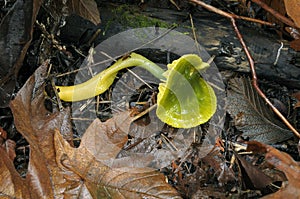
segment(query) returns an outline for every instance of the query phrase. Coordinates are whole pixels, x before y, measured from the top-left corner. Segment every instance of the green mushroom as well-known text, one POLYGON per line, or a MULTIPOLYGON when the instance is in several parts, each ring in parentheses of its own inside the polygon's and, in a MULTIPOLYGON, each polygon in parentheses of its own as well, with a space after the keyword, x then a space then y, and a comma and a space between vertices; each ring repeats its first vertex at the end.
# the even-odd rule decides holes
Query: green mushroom
POLYGON ((176 128, 190 128, 204 123, 208 121, 216 111, 216 97, 214 92, 210 85, 201 77, 200 71, 204 70, 210 65, 202 61, 200 57, 194 54, 187 54, 174 61, 170 64, 168 64, 168 69, 164 74, 166 78, 166 82, 159 84, 159 92, 157 98, 157 107, 156 114, 162 121, 176 128))
POLYGON ((187 54, 167 65, 169 70, 165 71, 148 59, 136 53, 132 53, 125 59, 120 59, 108 68, 85 82, 72 86, 56 86, 60 99, 64 101, 78 101, 90 98, 98 95, 104 92, 110 87, 119 71, 125 68, 136 66, 146 69, 163 82, 159 84, 159 92, 157 98, 157 108, 156 113, 159 119, 171 126, 178 128, 190 128, 205 123, 212 117, 216 110, 216 97, 214 92, 210 85, 202 78, 200 72, 206 69, 210 65, 202 61, 200 57, 194 54, 187 54))

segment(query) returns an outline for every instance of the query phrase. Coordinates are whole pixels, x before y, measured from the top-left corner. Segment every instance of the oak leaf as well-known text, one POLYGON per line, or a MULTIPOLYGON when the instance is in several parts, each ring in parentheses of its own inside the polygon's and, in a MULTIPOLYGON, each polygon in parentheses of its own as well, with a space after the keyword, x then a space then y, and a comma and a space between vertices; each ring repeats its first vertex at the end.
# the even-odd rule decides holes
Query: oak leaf
POLYGON ((253 141, 252 142, 248 142, 247 151, 252 151, 260 153, 266 153, 265 158, 267 162, 283 172, 286 176, 288 180, 288 183, 283 183, 283 184, 279 191, 278 191, 273 194, 268 195, 262 198, 266 199, 295 198, 299 198, 300 194, 300 181, 299 183, 300 175, 300 163, 295 161, 291 156, 286 153, 280 151, 268 145, 267 145, 253 141))
MULTIPOLYGON (((30 192, 30 198, 46 198, 63 197, 66 187, 65 172, 58 167, 55 161, 55 154, 53 140, 54 130, 58 128, 67 140, 72 141, 72 135, 70 123, 70 113, 68 109, 51 113, 45 109, 44 102, 44 92, 43 85, 45 81, 45 74, 47 74, 47 61, 42 66, 38 68, 34 74, 30 77, 22 88, 18 93, 15 99, 11 102, 10 106, 14 116, 14 121, 17 129, 24 137, 28 142, 30 146, 30 155, 28 169, 25 180, 15 178, 11 188, 14 189, 17 194, 11 196, 18 198, 25 193, 30 192), (22 189, 16 190, 20 188, 14 186, 16 183, 21 185, 22 189)), ((15 172, 10 169, 10 174, 15 172)), ((1 185, 6 179, 2 180, 1 185)))
POLYGON ((297 27, 300 28, 300 14, 299 10, 300 4, 299 0, 284 0, 285 7, 288 15, 292 18, 297 27))
POLYGON ((0 167, 1 171, 0 186, 1 195, 8 198, 76 198, 144 198, 181 198, 175 189, 170 186, 165 180, 164 175, 153 169, 141 167, 127 167, 123 165, 117 168, 113 167, 116 157, 127 139, 128 130, 131 122, 128 111, 121 113, 104 123, 96 119, 83 136, 81 144, 79 148, 73 148, 72 143, 72 135, 69 109, 65 109, 61 111, 56 110, 52 113, 46 110, 44 106, 44 84, 47 72, 47 61, 29 79, 18 93, 15 99, 12 101, 10 106, 12 110, 17 130, 26 138, 30 146, 30 154, 28 170, 25 179, 22 179, 14 168, 13 163, 0 146, 0 167))
MULTIPOLYGON (((60 167, 65 170, 76 173, 81 178, 83 183, 87 188, 93 198, 181 198, 176 191, 176 190, 166 183, 165 178, 162 174, 155 170, 150 168, 140 168, 130 167, 112 168, 99 159, 98 154, 94 154, 87 148, 90 148, 88 142, 83 142, 78 149, 72 148, 62 137, 58 131, 54 137, 57 154, 56 160, 60 163, 60 167)), ((103 148, 97 152, 108 150, 103 148)))

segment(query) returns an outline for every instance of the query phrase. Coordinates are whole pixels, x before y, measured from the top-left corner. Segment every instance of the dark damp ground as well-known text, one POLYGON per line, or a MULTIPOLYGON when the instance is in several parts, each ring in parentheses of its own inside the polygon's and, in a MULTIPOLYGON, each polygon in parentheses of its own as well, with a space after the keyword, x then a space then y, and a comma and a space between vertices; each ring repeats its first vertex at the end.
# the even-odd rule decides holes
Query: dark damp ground
MULTIPOLYGON (((134 28, 148 27, 173 29, 193 37, 193 27, 195 27, 197 38, 199 42, 211 56, 215 56, 214 61, 221 73, 226 86, 231 78, 250 75, 247 60, 234 33, 229 20, 187 2, 179 3, 180 11, 169 1, 159 1, 151 0, 144 3, 137 1, 97 1, 101 18, 101 24, 97 26, 85 19, 76 15, 71 15, 65 18, 54 19, 47 5, 42 6, 37 16, 38 23, 34 24, 33 37, 19 72, 13 89, 4 87, 4 92, 10 92, 12 98, 44 60, 50 59, 52 66, 49 82, 47 87, 49 98, 45 100, 45 105, 49 111, 58 107, 50 82, 51 77, 57 84, 72 85, 78 74, 72 72, 82 67, 91 47, 95 47, 104 40, 120 32, 134 28), (57 76, 68 72, 72 73, 61 77, 57 76), (194 21, 192 26, 190 15, 194 21), (44 30, 40 24, 46 25, 44 30)), ((233 153, 231 144, 248 137, 241 137, 242 132, 236 128, 231 117, 224 112, 220 117, 224 121, 218 131, 220 138, 224 140, 223 151, 215 149, 205 153, 206 147, 218 146, 206 137, 209 132, 209 124, 205 124, 195 128, 186 130, 173 128, 161 123, 155 115, 150 112, 132 124, 132 132, 128 135, 130 140, 119 155, 150 152, 156 155, 153 166, 160 169, 168 178, 168 182, 176 188, 184 198, 257 198, 277 190, 274 185, 258 189, 254 186, 241 164, 230 164, 233 153), (171 140, 176 144, 181 143, 182 148, 176 150, 185 154, 179 158, 173 158, 167 157, 173 148, 167 143, 171 140), (187 140, 182 145, 180 138, 187 140)), ((245 22, 239 21, 239 27, 255 59, 261 87, 266 94, 294 125, 299 129, 299 111, 293 107, 297 100, 290 95, 300 89, 299 54, 291 49, 283 51, 276 65, 272 65, 276 58, 278 49, 280 45, 276 40, 280 38, 276 33, 276 29, 245 22)), ((158 83, 142 71, 132 69, 151 85, 150 89, 145 83, 136 84, 137 79, 124 70, 119 73, 117 79, 109 90, 91 102, 72 103, 63 103, 63 106, 70 106, 72 110, 74 137, 74 145, 79 146, 82 135, 92 120, 97 117, 104 121, 112 117, 118 112, 128 109, 135 110, 137 114, 143 111, 155 103, 157 92, 158 83), (121 104, 124 96, 129 104, 121 104), (115 88, 119 91, 112 94, 115 88)), ((2 107, 0 111, 0 125, 7 133, 7 139, 13 140, 16 144, 16 157, 13 163, 21 176, 25 177, 28 165, 30 147, 25 139, 19 134, 14 125, 13 117, 9 107, 2 107)), ((162 49, 145 49, 136 51, 155 62, 166 65, 170 61, 177 59, 178 55, 167 52, 162 49)), ((299 162, 296 138, 272 145, 290 155, 299 162)), ((244 14, 238 5, 219 3, 223 1, 206 1, 217 7, 238 14, 244 14)), ((14 1, 0 1, 0 21, 12 8, 14 1)), ((263 156, 253 155, 248 155, 244 158, 251 164, 259 165, 263 171, 264 164, 263 156)), ((257 15, 263 19, 265 12, 257 11, 257 15)), ((79 74, 84 78, 89 72, 84 71, 79 74)), ((282 182, 274 182, 279 187, 282 182)))

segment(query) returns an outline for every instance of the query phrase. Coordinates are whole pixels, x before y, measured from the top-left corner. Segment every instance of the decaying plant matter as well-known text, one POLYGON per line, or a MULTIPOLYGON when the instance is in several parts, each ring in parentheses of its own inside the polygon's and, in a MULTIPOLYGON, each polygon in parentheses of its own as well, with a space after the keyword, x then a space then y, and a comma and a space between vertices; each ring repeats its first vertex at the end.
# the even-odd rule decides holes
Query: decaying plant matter
MULTIPOLYGON (((209 74, 215 77, 213 72, 201 73, 208 65, 197 56, 189 54, 181 57, 164 48, 155 49, 155 54, 144 52, 141 46, 130 50, 131 54, 121 57, 122 53, 107 53, 102 63, 98 65, 97 54, 90 53, 92 60, 95 56, 95 69, 90 63, 79 69, 80 65, 92 44, 101 33, 115 27, 113 22, 100 31, 99 25, 89 38, 84 33, 85 44, 73 42, 67 43, 62 36, 66 29, 60 29, 61 36, 51 28, 53 16, 56 20, 54 24, 60 20, 62 8, 58 5, 66 1, 46 1, 54 3, 56 8, 43 4, 41 10, 51 15, 49 24, 39 17, 38 9, 42 3, 35 0, 29 0, 24 7, 17 6, 10 14, 30 10, 30 4, 34 5, 30 19, 38 19, 33 30, 33 23, 28 24, 28 29, 20 38, 26 38, 25 43, 19 39, 21 35, 4 35, 5 23, 0 24, 4 40, 16 41, 14 48, 31 50, 11 54, 16 61, 12 69, 17 74, 25 56, 25 66, 31 59, 26 56, 37 57, 39 61, 32 70, 36 70, 35 74, 22 77, 24 81, 19 81, 20 89, 10 103, 10 108, 0 110, 0 142, 0 197, 10 198, 191 198, 260 197, 270 198, 297 197, 300 189, 299 158, 300 145, 296 146, 291 129, 298 138, 299 134, 277 110, 266 96, 278 96, 276 80, 272 88, 265 89, 264 79, 260 84, 265 93, 258 86, 256 72, 260 74, 258 67, 261 62, 255 56, 263 56, 253 46, 245 44, 243 38, 247 39, 248 34, 241 35, 235 21, 240 19, 274 28, 275 24, 257 19, 240 16, 235 12, 227 13, 199 0, 181 1, 161 1, 169 3, 169 7, 162 9, 181 19, 187 16, 186 7, 181 7, 183 1, 185 6, 191 2, 220 15, 218 23, 211 23, 212 13, 194 9, 190 15, 194 39, 202 44, 207 35, 200 37, 205 31, 212 39, 211 32, 201 27, 209 27, 220 35, 213 49, 223 50, 222 37, 228 33, 229 40, 235 40, 231 26, 224 28, 227 23, 222 16, 230 20, 239 40, 234 42, 232 54, 223 57, 218 55, 215 61, 225 75, 220 78, 221 86, 205 76, 209 74), (245 52, 251 69, 252 79, 243 77, 235 72, 248 72, 248 62, 242 59, 242 68, 232 71, 230 67, 224 68, 217 63, 225 57, 236 56, 236 48, 243 59, 245 52), (92 78, 91 82, 86 82, 81 85, 66 87, 56 85, 73 85, 74 75, 85 79, 92 78), (191 85, 194 96, 192 100, 185 98, 187 85, 191 85), (227 107, 223 95, 219 98, 218 91, 225 93, 223 82, 226 78, 227 107), (155 63, 161 64, 170 63, 167 71, 162 70, 155 63), (80 130, 81 124, 88 120, 89 127, 80 130), (192 17, 201 15, 205 17, 193 22, 192 17), (143 74, 148 67, 154 76, 143 74), (161 82, 148 79, 148 75, 152 78, 158 78, 161 82), (225 117, 227 111, 234 120, 225 117), (97 101, 87 99, 96 95, 97 101), (267 144, 276 144, 277 150, 267 144), (65 75, 73 74, 67 77, 54 79, 65 75), (218 98, 218 104, 215 99, 214 90, 218 98), (238 42, 242 44, 244 51, 239 47, 238 42), (145 58, 135 54, 141 52, 145 58), (103 71, 98 75, 93 75, 97 71, 103 71), (11 120, 11 125, 3 121, 11 120), (288 142, 278 143, 288 138, 288 142), (115 61, 109 68, 110 61, 115 61), (220 114, 220 106, 224 111, 220 114), (266 106, 266 101, 272 109, 266 106)), ((226 2, 259 6, 271 13, 287 25, 294 37, 295 41, 299 42, 299 19, 295 0, 285 0, 287 8, 286 13, 292 20, 283 18, 263 3, 269 0, 235 1, 222 0, 226 2)), ((95 26, 100 23, 99 11, 94 0, 70 0, 64 7, 68 7, 69 14, 76 14, 95 26)), ((300 95, 298 90, 292 90, 287 85, 288 89, 281 98, 283 104, 291 102, 287 118, 295 123, 299 122, 300 95)), ((8 90, 1 86, 0 94, 10 94, 0 106, 8 104, 13 86, 8 90)), ((169 32, 161 34, 164 26, 156 25, 152 30, 160 32, 154 36, 160 39, 169 32)), ((276 54, 284 46, 269 40, 268 46, 274 44, 276 48, 268 53, 276 54)), ((192 33, 187 19, 183 25, 174 18, 168 20, 188 27, 183 30, 192 33)), ((146 8, 144 12, 134 12, 130 20, 137 18, 136 13, 154 16, 146 8)), ((98 48, 96 53, 106 53, 106 49, 98 48)), ((155 8, 160 16, 162 8, 155 8)), ((119 5, 106 1, 115 8, 119 5)), ((245 30, 252 30, 246 23, 245 30)), ((0 2, 0 18, 3 6, 0 2)), ((20 22, 11 24, 24 24, 20 17, 20 22)), ((101 14, 102 23, 106 20, 101 14)), ((142 1, 146 5, 150 1, 142 1)), ((202 56, 206 62, 208 57, 202 56)), ((16 19, 11 16, 6 19, 16 19)), ((208 50, 211 55, 215 52, 208 50)), ((259 42, 256 47, 262 46, 259 42)))
POLYGON ((234 29, 248 59, 251 71, 252 77, 252 83, 254 87, 258 93, 272 109, 276 114, 288 127, 298 138, 300 138, 300 134, 299 133, 290 123, 271 102, 260 88, 258 85, 257 78, 254 61, 252 58, 251 54, 248 49, 246 43, 245 43, 241 34, 236 24, 235 19, 233 16, 223 11, 205 3, 201 1, 195 0, 191 0, 189 1, 197 4, 211 11, 230 19, 234 29))

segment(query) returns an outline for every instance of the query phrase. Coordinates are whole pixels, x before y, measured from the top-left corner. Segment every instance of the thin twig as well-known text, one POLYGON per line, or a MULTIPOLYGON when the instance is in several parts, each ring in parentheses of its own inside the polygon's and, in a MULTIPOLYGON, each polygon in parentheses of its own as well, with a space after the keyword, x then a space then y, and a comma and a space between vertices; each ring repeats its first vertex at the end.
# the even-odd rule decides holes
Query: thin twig
MULTIPOLYGON (((104 64, 112 61, 116 61, 119 57, 122 57, 122 55, 125 55, 137 50, 138 50, 149 44, 154 42, 162 38, 172 31, 172 30, 177 27, 174 25, 161 34, 147 42, 131 50, 126 52, 121 55, 116 56, 110 59, 103 60, 103 61, 92 64, 89 66, 82 67, 78 69, 61 74, 56 75, 56 77, 60 77, 74 73, 79 72, 79 71, 87 69, 88 67, 92 67, 97 66, 101 64, 104 64)), ((105 53, 106 55, 106 53, 102 51, 99 53, 103 54, 105 53)))
POLYGON ((148 83, 144 80, 137 74, 131 70, 127 68, 128 73, 129 72, 138 79, 152 90, 153 90, 153 87, 148 83))
POLYGON ((200 49, 198 41, 196 32, 192 16, 190 13, 189 18, 190 16, 190 21, 192 28, 193 35, 195 43, 195 45, 199 55, 200 55, 200 49))
POLYGON ((230 14, 233 18, 242 20, 251 22, 256 23, 263 25, 274 27, 275 27, 275 24, 270 22, 265 21, 258 19, 247 17, 237 15, 230 13, 232 14, 230 14))
MULTIPOLYGON (((94 47, 92 47, 89 49, 89 53, 86 60, 87 60, 87 65, 89 72, 92 78, 94 75, 94 74, 91 67, 90 67, 93 63, 94 65, 94 58, 93 56, 95 52, 94 49, 94 47)), ((89 99, 79 108, 80 112, 82 112, 93 100, 94 99, 89 99)), ((99 95, 96 97, 99 98, 99 95)))
POLYGON ((155 104, 153 105, 147 109, 137 115, 131 119, 131 122, 133 122, 138 119, 141 118, 141 117, 155 109, 157 106, 157 104, 155 104))
POLYGON ((50 79, 52 87, 56 97, 58 105, 59 110, 62 111, 63 111, 63 107, 61 101, 59 97, 58 92, 55 86, 54 80, 52 77, 51 80, 50 79))
POLYGON ((95 40, 99 35, 101 33, 101 29, 97 29, 96 31, 92 36, 87 43, 88 47, 89 46, 93 43, 94 43, 95 40))
POLYGON ((237 35, 244 50, 249 62, 252 75, 252 83, 254 87, 257 91, 258 93, 266 102, 272 109, 276 114, 287 126, 296 136, 300 138, 300 134, 299 133, 281 113, 271 102, 266 96, 263 92, 259 87, 257 81, 257 77, 254 62, 250 53, 238 29, 234 20, 235 19, 231 19, 232 23, 232 24, 237 35))
POLYGON ((181 10, 179 6, 178 6, 174 0, 169 0, 177 9, 179 12, 181 10))
MULTIPOLYGON (((280 112, 271 102, 259 87, 257 81, 257 77, 255 68, 254 61, 246 45, 233 17, 228 13, 218 9, 201 1, 197 0, 191 0, 189 1, 197 4, 211 11, 221 15, 230 19, 231 19, 232 25, 241 44, 248 59, 252 76, 252 83, 254 87, 258 93, 265 101, 271 108, 276 114, 287 126, 298 138, 300 138, 300 134, 299 133, 289 122, 280 112)), ((257 0, 252 0, 255 1, 257 0)))
POLYGON ((271 14, 276 18, 287 25, 292 27, 296 28, 296 26, 294 22, 282 15, 278 12, 270 7, 266 4, 260 0, 250 0, 253 2, 257 4, 263 8, 265 10, 271 14))
MULTIPOLYGON (((168 137, 163 134, 161 134, 162 140, 165 145, 172 151, 174 151, 178 152, 179 150, 175 145, 168 137)), ((180 170, 181 167, 182 169, 182 165, 183 163, 186 168, 189 174, 190 172, 190 170, 185 161, 186 161, 187 157, 191 154, 189 152, 187 155, 183 157, 180 161, 180 163, 174 172, 175 173, 179 172, 180 170)))
MULTIPOLYGON (((233 13, 228 13, 231 15, 232 15, 233 18, 242 20, 247 21, 254 23, 255 23, 268 26, 275 27, 276 25, 277 24, 265 21, 262 20, 249 17, 248 17, 237 15, 233 13)), ((222 4, 221 5, 225 7, 227 6, 223 4, 222 4)))

